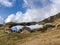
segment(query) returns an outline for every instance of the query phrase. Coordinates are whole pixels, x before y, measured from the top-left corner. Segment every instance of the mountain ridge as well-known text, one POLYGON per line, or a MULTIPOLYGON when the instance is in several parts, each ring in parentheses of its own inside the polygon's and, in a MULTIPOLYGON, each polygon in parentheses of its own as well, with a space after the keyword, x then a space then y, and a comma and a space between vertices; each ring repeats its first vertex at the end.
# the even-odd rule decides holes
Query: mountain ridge
MULTIPOLYGON (((51 21, 51 23, 55 24, 56 23, 59 24, 59 27, 51 27, 45 30, 45 32, 41 32, 41 31, 36 31, 37 32, 29 33, 29 34, 14 33, 13 31, 12 33, 6 33, 6 32, 4 32, 4 29, 0 29, 0 45, 60 45, 60 24, 59 23, 60 23, 60 13, 57 15, 57 17, 56 16, 54 17, 54 16, 51 17, 54 19, 51 21)), ((49 21, 49 19, 52 20, 49 18, 49 19, 43 20, 41 23, 44 22, 44 23, 50 23, 50 22, 48 22, 49 21), (47 22, 46 22, 47 21, 47 22)), ((37 28, 36 30, 38 30, 37 28)), ((40 23, 40 22, 39 22, 40 23)), ((40 29, 39 29, 40 30, 40 29)))

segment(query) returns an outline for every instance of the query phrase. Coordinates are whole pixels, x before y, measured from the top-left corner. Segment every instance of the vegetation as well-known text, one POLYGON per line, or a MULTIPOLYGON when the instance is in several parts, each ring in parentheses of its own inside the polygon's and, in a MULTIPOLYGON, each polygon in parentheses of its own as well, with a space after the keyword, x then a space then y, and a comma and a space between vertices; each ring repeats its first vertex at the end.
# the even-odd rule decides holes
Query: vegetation
MULTIPOLYGON (((0 45, 60 45, 60 27, 59 28, 55 27, 49 27, 49 28, 45 30, 46 29, 42 30, 44 29, 35 29, 36 31, 32 33, 27 34, 17 33, 13 32, 9 33, 5 33, 3 28, 0 28, 0 45), (45 31, 42 33, 41 30, 45 31)), ((60 18, 55 19, 54 17, 54 21, 52 23, 56 25, 56 27, 58 23, 60 25, 59 22, 60 24, 60 18)), ((59 15, 60 15, 60 14, 59 13, 59 15)), ((58 17, 58 16, 57 15, 57 17, 58 17)), ((41 22, 42 24, 42 21, 41 22)), ((44 21, 43 20, 43 22, 44 22, 44 21)))

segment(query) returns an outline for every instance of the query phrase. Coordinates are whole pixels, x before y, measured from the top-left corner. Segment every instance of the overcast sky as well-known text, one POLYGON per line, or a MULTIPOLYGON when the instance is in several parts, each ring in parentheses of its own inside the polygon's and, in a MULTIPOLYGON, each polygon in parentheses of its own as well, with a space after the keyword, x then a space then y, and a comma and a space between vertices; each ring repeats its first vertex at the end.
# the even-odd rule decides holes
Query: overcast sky
POLYGON ((29 22, 36 21, 40 21, 44 19, 49 17, 50 16, 54 15, 60 12, 60 0, 0 0, 0 24, 3 24, 5 21, 5 23, 10 22, 18 22, 16 23, 25 22, 29 22))

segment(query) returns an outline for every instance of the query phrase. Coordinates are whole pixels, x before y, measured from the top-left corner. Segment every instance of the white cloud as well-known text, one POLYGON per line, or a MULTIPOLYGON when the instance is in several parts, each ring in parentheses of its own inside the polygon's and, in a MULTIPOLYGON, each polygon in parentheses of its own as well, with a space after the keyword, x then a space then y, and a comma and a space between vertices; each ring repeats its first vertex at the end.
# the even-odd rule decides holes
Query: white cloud
POLYGON ((25 2, 26 7, 32 7, 33 10, 34 8, 36 9, 39 8, 41 10, 41 8, 40 7, 42 7, 43 8, 43 12, 47 11, 48 13, 57 12, 58 10, 60 10, 60 0, 49 0, 49 1, 48 0, 24 0, 25 2), (40 3, 39 2, 41 2, 42 6, 41 5, 35 6, 40 3), (38 3, 37 3, 38 2, 38 3), (39 6, 40 6, 40 7, 39 6), (42 6, 43 6, 43 7, 42 6), (53 11, 52 10, 53 10, 53 11), (52 11, 52 12, 51 11, 52 11))
POLYGON ((40 21, 46 18, 44 15, 42 18, 43 12, 39 10, 37 14, 36 12, 37 12, 34 8, 31 12, 31 10, 26 10, 28 11, 24 14, 20 13, 22 12, 17 12, 16 15, 12 14, 7 17, 5 21, 5 23, 10 22, 15 22, 19 23, 24 22, 31 22, 36 21, 40 21), (42 14, 39 14, 40 13, 42 14))
POLYGON ((5 23, 9 22, 13 22, 15 17, 15 16, 16 15, 12 14, 6 18, 5 23))
POLYGON ((13 16, 10 15, 10 16, 8 16, 8 18, 5 20, 7 24, 7 22, 14 21, 14 22, 18 22, 19 23, 19 22, 32 22, 32 21, 40 21, 53 15, 54 15, 60 12, 60 0, 50 0, 52 3, 48 3, 48 0, 24 0, 25 1, 25 4, 24 5, 26 5, 26 7, 28 7, 28 9, 27 10, 26 13, 23 14, 21 12, 18 12, 13 16), (41 4, 44 6, 42 8, 41 7, 39 7, 40 5, 37 5, 37 2, 41 1, 40 2, 43 2, 41 4), (36 1, 38 1, 36 2, 36 1), (32 7, 30 8, 30 7, 32 7), (36 4, 35 4, 36 3, 36 4), (11 16, 11 17, 10 17, 11 16), (7 21, 6 20, 7 20, 7 21))
POLYGON ((0 15, 0 24, 4 24, 4 20, 0 15))
POLYGON ((0 4, 7 7, 12 7, 14 2, 15 2, 15 0, 11 0, 13 1, 11 2, 8 0, 0 0, 0 4))
POLYGON ((22 5, 25 7, 27 7, 30 8, 28 7, 33 8, 38 8, 46 6, 51 4, 51 1, 49 0, 24 0, 25 3, 22 5))

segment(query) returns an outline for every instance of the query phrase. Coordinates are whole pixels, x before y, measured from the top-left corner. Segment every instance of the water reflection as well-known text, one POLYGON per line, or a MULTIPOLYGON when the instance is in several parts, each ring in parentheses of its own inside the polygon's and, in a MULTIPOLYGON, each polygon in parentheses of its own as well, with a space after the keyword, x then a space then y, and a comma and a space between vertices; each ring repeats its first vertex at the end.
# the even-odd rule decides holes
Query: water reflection
POLYGON ((16 25, 18 26, 14 26, 11 28, 13 32, 17 32, 21 30, 24 26, 22 26, 16 25))
MULTIPOLYGON (((25 26, 16 25, 18 26, 14 26, 11 28, 13 32, 17 32, 23 29, 24 27, 25 26)), ((44 26, 42 25, 37 24, 35 25, 26 26, 27 29, 27 27, 31 29, 30 31, 34 29, 41 28, 44 26)))

